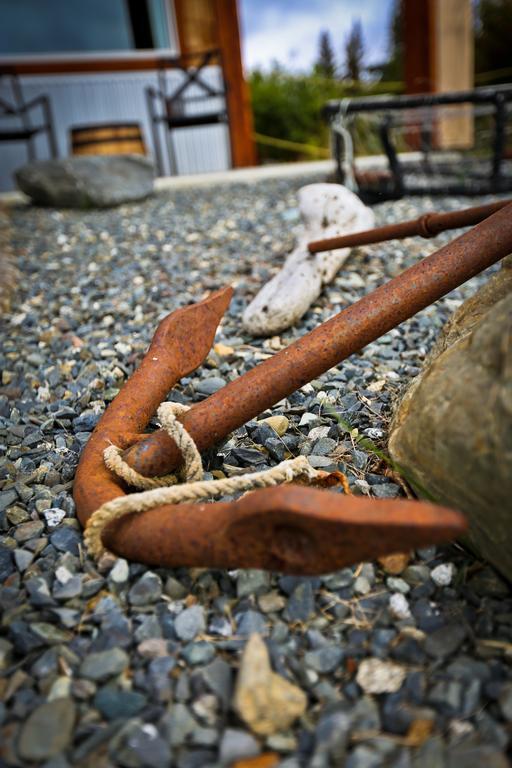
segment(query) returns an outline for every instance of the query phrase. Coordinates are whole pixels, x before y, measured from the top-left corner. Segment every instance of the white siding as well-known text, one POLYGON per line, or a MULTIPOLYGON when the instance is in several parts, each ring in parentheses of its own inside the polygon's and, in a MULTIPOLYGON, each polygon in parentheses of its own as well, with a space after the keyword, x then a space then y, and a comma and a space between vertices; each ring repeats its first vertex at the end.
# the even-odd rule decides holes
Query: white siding
MULTIPOLYGON (((147 85, 157 86, 156 72, 140 72, 67 75, 25 76, 21 81, 24 99, 29 100, 39 94, 47 94, 50 98, 60 158, 70 154, 70 127, 86 124, 131 121, 141 124, 148 152, 153 153, 152 135, 146 104, 145 89, 147 85)), ((225 170, 230 167, 229 134, 227 124, 178 129, 172 133, 172 141, 177 163, 178 174, 200 173, 225 170)), ((26 145, 22 143, 0 143, 0 190, 13 189, 12 171, 27 161, 26 145)), ((187 113, 214 111, 221 106, 223 100, 209 97, 189 103, 186 108, 187 113)), ((218 67, 208 67, 201 73, 204 80, 214 86, 219 86, 220 71, 218 67)), ((49 150, 45 135, 41 133, 36 140, 37 159, 49 158, 49 150)), ((171 69, 167 76, 170 90, 181 82, 183 75, 171 69)), ((10 101, 10 86, 7 79, 0 81, 0 96, 10 101)), ((205 93, 192 85, 186 92, 187 99, 205 93)), ((37 124, 38 113, 34 110, 33 124, 37 124)), ((6 120, 2 119, 0 128, 7 127, 6 120)), ((164 149, 165 160, 168 152, 164 149)))

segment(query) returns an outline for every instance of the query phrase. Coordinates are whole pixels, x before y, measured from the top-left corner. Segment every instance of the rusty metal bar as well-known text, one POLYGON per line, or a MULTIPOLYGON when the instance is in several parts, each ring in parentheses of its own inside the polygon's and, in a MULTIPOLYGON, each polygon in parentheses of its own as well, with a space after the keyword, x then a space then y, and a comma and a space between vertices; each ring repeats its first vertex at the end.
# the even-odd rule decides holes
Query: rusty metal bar
POLYGON ((308 244, 309 253, 316 253, 341 248, 354 247, 376 243, 393 239, 403 239, 407 237, 418 236, 425 238, 431 238, 444 231, 476 225, 491 215, 512 202, 511 200, 495 201, 489 204, 446 213, 428 213, 412 220, 345 235, 313 241, 308 244))
MULTIPOLYGON (((180 419, 201 451, 217 443, 235 429, 368 344, 502 258, 512 251, 512 203, 487 218, 471 230, 380 287, 288 347, 229 384, 202 402, 195 405, 180 419)), ((180 464, 180 455, 176 445, 165 432, 159 431, 125 450, 125 460, 144 476, 164 475, 180 464)))

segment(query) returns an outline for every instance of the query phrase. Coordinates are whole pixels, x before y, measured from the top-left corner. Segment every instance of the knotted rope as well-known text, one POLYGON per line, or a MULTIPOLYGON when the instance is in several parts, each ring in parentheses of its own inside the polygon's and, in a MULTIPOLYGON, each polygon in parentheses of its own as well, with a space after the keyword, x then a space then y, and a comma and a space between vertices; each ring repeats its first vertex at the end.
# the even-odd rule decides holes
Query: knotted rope
POLYGON ((88 520, 84 535, 84 540, 89 553, 97 560, 107 551, 102 542, 102 532, 108 524, 128 514, 142 512, 163 505, 191 502, 287 483, 299 477, 308 482, 313 481, 324 474, 311 466, 304 455, 285 461, 270 469, 228 478, 203 480, 203 469, 201 457, 193 439, 176 417, 188 410, 188 406, 167 402, 160 405, 157 414, 162 425, 181 451, 184 461, 183 478, 186 482, 179 484, 177 476, 172 474, 155 478, 144 477, 131 468, 122 458, 122 450, 114 445, 107 447, 103 453, 106 466, 131 486, 142 488, 142 492, 117 497, 99 507, 88 520))

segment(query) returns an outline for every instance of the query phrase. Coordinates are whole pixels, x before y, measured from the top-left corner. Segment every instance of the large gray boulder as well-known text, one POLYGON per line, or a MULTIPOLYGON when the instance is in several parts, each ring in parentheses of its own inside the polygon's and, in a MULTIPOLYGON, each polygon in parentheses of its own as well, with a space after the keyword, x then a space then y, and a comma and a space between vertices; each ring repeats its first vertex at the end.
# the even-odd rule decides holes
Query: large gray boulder
POLYGON ((31 162, 16 171, 15 175, 18 187, 38 205, 86 209, 108 207, 142 199, 150 195, 153 191, 154 169, 151 160, 139 155, 93 155, 72 157, 64 159, 31 162))
POLYGON ((391 456, 411 477, 419 493, 424 489, 441 503, 460 510, 467 515, 470 525, 467 541, 472 548, 488 560, 508 578, 512 579, 512 408, 512 263, 509 257, 500 270, 487 284, 457 310, 445 328, 423 371, 408 390, 395 413, 390 432, 389 449, 391 456))

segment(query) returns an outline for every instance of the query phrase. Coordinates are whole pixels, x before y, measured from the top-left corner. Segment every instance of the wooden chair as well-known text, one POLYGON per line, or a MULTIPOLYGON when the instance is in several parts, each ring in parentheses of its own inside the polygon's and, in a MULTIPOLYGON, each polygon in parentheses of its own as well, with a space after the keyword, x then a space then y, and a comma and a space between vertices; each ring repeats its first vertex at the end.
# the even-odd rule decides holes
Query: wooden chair
MULTIPOLYGON (((158 89, 148 85, 146 89, 147 105, 152 131, 156 163, 160 176, 165 172, 159 125, 164 125, 169 132, 180 129, 228 122, 228 115, 225 101, 226 87, 223 75, 221 88, 213 87, 201 77, 203 68, 218 62, 222 73, 222 64, 219 50, 210 50, 200 53, 183 54, 178 57, 159 60, 158 79, 158 89), (223 108, 192 113, 188 113, 187 106, 198 101, 204 101, 210 98, 223 98, 223 108), (183 82, 169 94, 166 73, 170 68, 183 72, 183 82), (188 90, 195 85, 200 89, 199 95, 188 95, 188 90)), ((171 144, 167 144, 171 173, 177 173, 177 164, 171 144)))
POLYGON ((4 128, 0 121, 0 142, 26 142, 29 160, 33 162, 36 158, 35 144, 34 139, 40 133, 46 133, 51 156, 56 159, 58 153, 51 108, 48 96, 44 95, 37 96, 29 101, 24 100, 19 79, 15 73, 0 70, 0 83, 3 78, 10 78, 11 99, 0 98, 0 120, 6 119, 8 123, 4 128), (43 120, 42 124, 33 124, 30 113, 33 109, 38 107, 42 109, 43 120))

